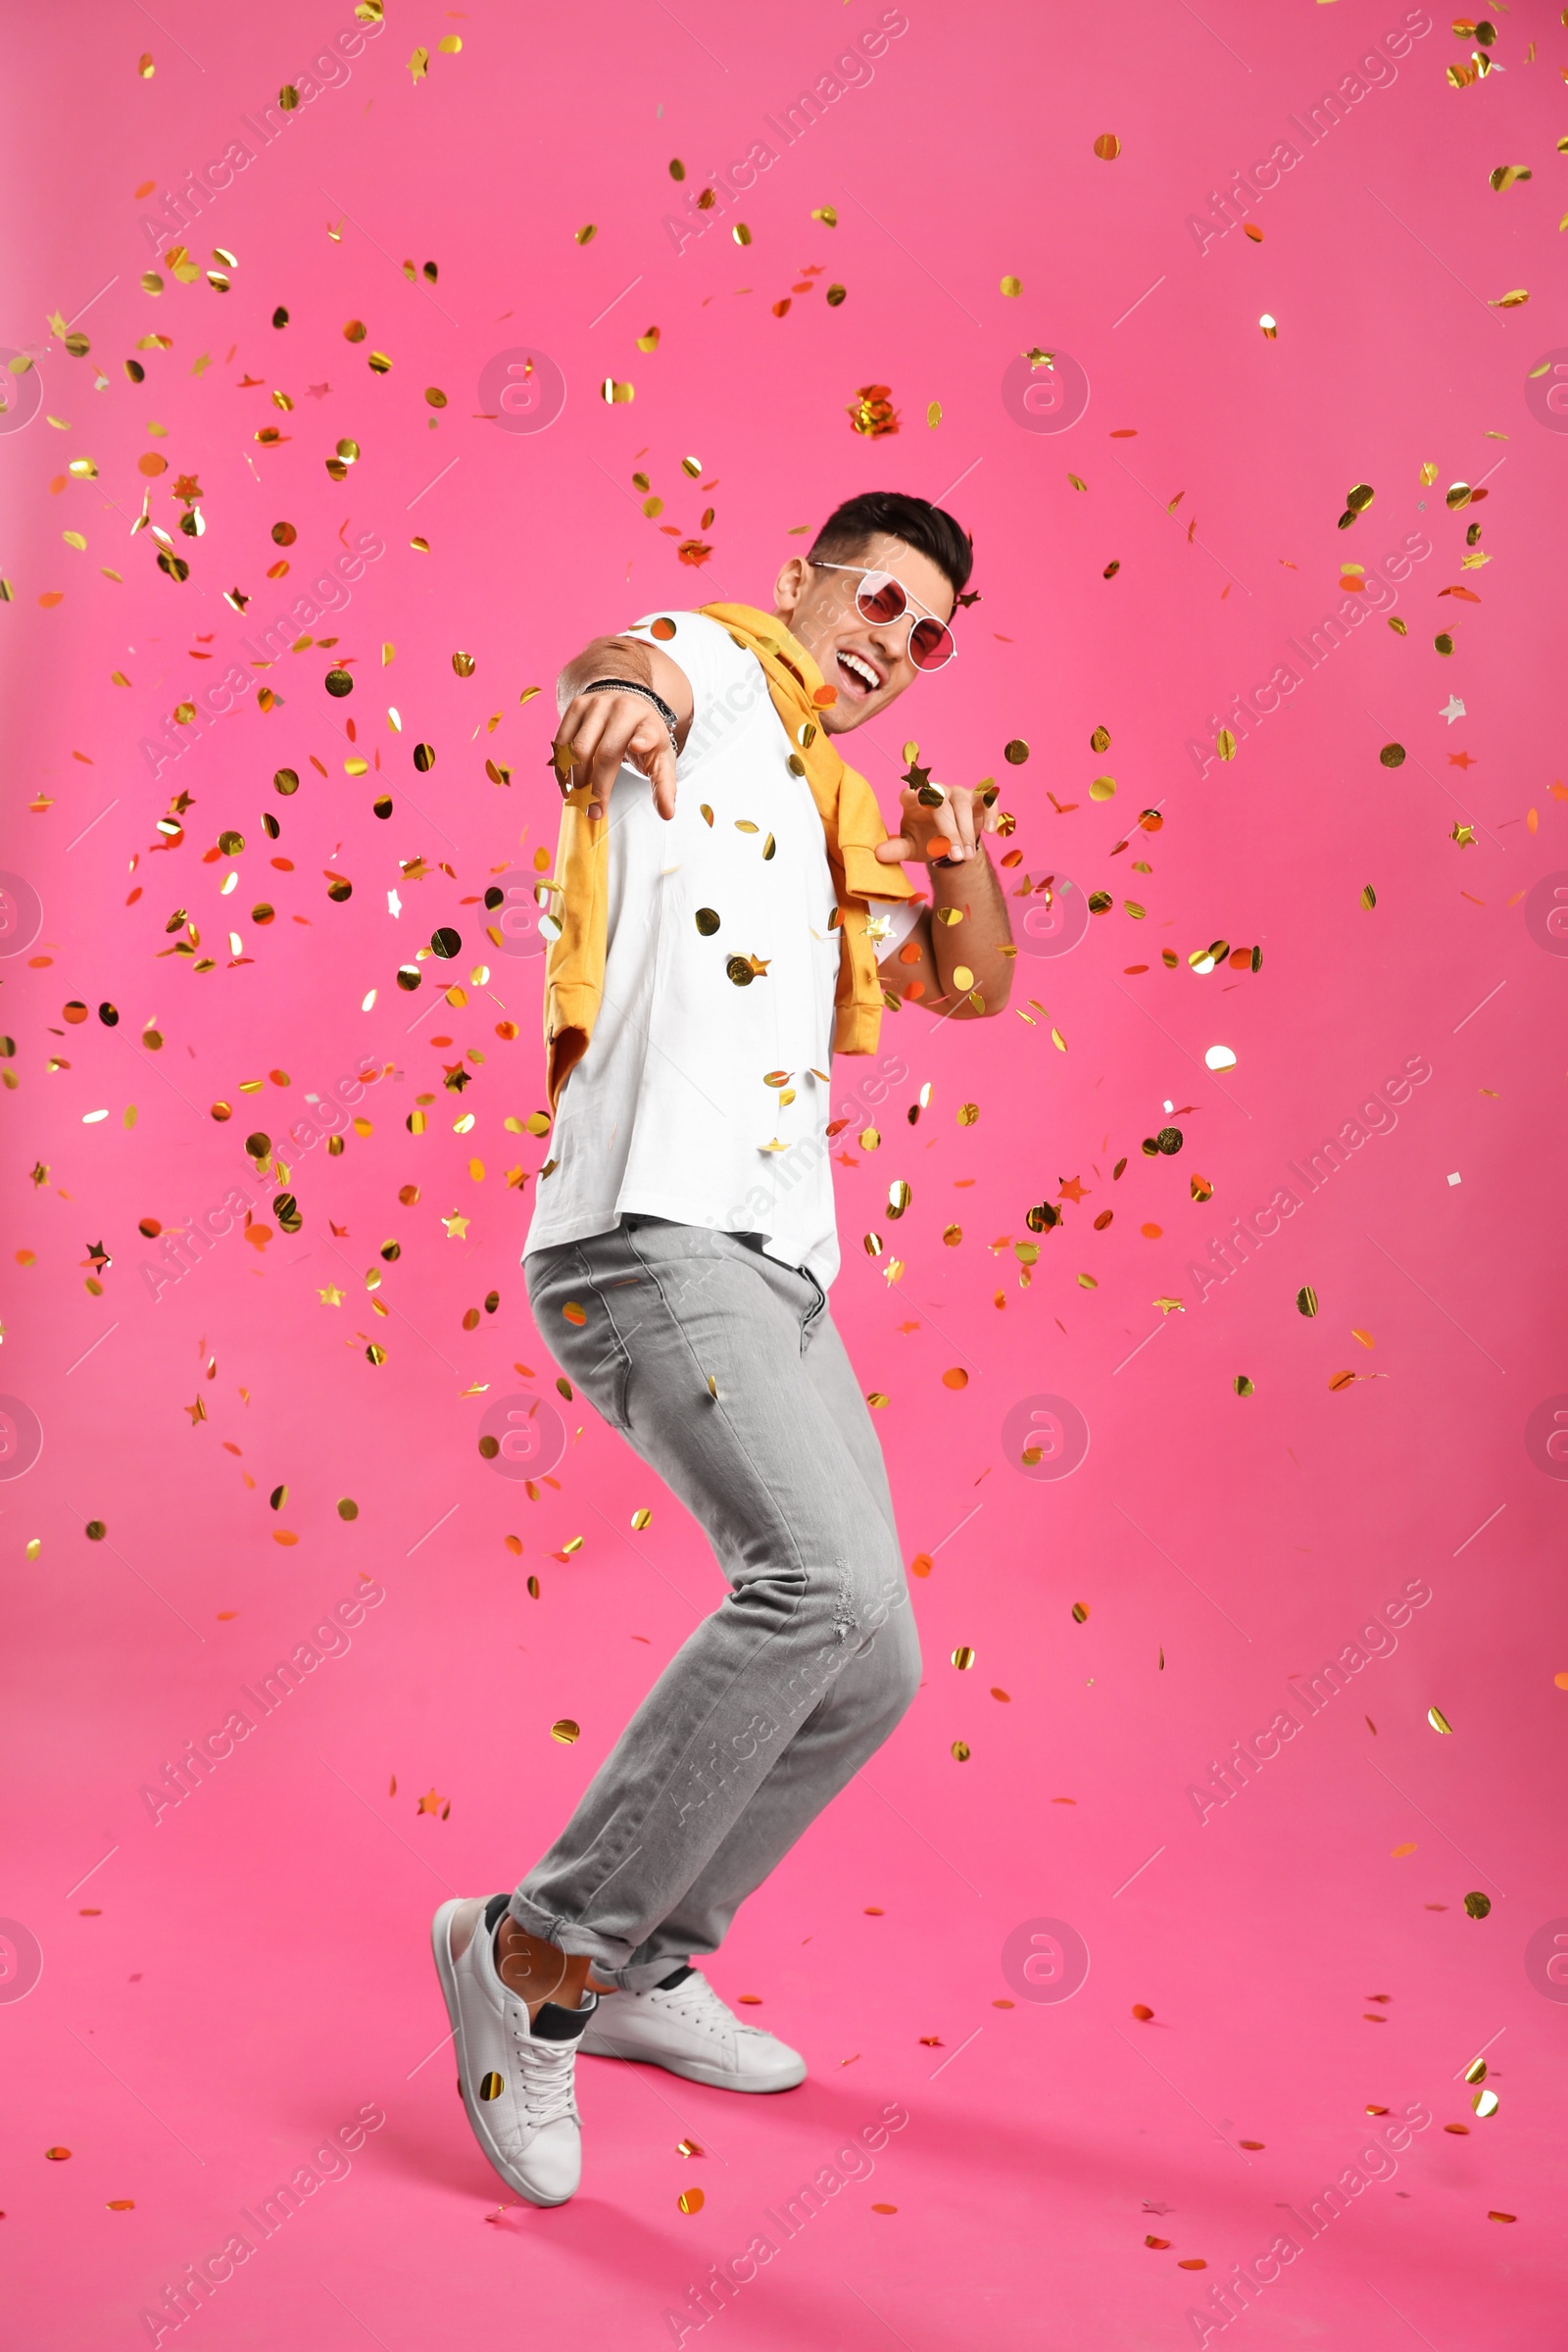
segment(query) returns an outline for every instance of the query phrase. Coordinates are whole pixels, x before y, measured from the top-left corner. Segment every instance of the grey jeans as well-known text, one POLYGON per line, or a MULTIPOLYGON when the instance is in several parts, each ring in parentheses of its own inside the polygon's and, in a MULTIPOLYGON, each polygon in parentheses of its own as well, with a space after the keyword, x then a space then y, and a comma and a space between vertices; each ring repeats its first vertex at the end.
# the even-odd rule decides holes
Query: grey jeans
POLYGON ((524 1929, 573 1954, 590 1954, 601 1980, 642 1990, 720 1941, 735 1911, 899 1722, 919 1686, 919 1652, 882 1455, 863 1398, 815 1279, 733 1235, 634 1216, 609 1234, 529 1254, 524 1267, 538 1328, 567 1375, 704 1526, 731 1589, 664 1669, 593 1780, 564 1833, 513 1894, 510 1911, 524 1929))

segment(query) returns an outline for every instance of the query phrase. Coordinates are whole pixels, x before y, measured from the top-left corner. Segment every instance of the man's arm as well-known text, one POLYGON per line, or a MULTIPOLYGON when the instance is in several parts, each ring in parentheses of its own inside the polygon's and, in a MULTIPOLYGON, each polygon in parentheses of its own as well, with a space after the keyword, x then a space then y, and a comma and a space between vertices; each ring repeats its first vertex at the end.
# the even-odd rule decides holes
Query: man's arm
POLYGON ((675 754, 661 713, 642 694, 605 692, 588 695, 581 690, 602 677, 623 678, 649 686, 677 714, 676 748, 684 744, 694 710, 693 692, 684 670, 658 647, 633 637, 612 636, 595 639, 559 674, 558 705, 561 716, 552 753, 558 776, 568 789, 587 783, 591 790, 590 814, 600 814, 621 764, 632 763, 651 779, 658 812, 666 819, 673 817, 675 802, 675 754))
POLYGON ((903 835, 879 849, 880 861, 892 862, 892 857, 924 858, 932 888, 933 906, 922 910, 909 937, 878 969, 885 986, 905 1001, 957 1020, 988 1017, 1004 1008, 1010 989, 1015 955, 1004 897, 984 846, 984 834, 998 826, 993 804, 978 804, 973 793, 951 787, 940 809, 924 806, 913 789, 903 794, 903 835), (962 853, 954 862, 944 862, 954 851, 962 853))

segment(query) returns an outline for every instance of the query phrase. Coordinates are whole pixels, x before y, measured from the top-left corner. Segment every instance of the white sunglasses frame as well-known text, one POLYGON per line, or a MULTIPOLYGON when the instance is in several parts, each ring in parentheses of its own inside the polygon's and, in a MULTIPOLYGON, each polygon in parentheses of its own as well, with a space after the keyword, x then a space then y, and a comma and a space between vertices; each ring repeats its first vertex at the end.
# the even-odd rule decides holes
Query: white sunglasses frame
POLYGON ((911 665, 919 674, 930 675, 948 667, 958 655, 958 647, 950 623, 922 605, 896 575, 881 567, 853 566, 806 558, 811 567, 857 573, 862 581, 873 577, 897 583, 906 599, 906 611, 890 622, 876 621, 873 616, 860 612, 857 591, 857 612, 860 618, 877 627, 896 627, 899 619, 909 618, 911 635, 916 618, 930 617, 946 633, 952 651, 936 664, 922 665, 916 662, 906 641, 906 648, 911 665))

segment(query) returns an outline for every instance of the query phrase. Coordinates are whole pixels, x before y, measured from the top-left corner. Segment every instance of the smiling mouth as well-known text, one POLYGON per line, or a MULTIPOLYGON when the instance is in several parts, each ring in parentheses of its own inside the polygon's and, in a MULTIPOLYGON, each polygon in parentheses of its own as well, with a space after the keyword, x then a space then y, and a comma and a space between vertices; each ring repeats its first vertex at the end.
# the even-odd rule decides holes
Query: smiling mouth
POLYGON ((848 680, 855 695, 863 699, 880 690, 884 682, 873 663, 862 655, 841 649, 837 653, 837 664, 842 678, 848 680))

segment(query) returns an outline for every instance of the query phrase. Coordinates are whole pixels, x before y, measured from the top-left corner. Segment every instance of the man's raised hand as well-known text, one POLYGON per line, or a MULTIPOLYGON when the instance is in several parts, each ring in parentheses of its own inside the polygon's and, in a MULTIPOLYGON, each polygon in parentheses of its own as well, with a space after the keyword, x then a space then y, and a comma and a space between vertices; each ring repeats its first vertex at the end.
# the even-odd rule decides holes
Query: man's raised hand
POLYGON ((955 786, 939 787, 928 783, 918 787, 906 787, 901 795, 901 834, 876 846, 876 860, 887 863, 908 860, 962 862, 981 855, 977 835, 998 830, 997 788, 993 783, 972 789, 955 786))
POLYGON ((676 789, 676 756, 667 727, 655 707, 644 696, 628 693, 576 694, 564 709, 553 746, 554 768, 564 792, 586 785, 590 789, 589 816, 600 816, 621 765, 630 763, 651 780, 657 812, 667 821, 674 816, 676 789))

